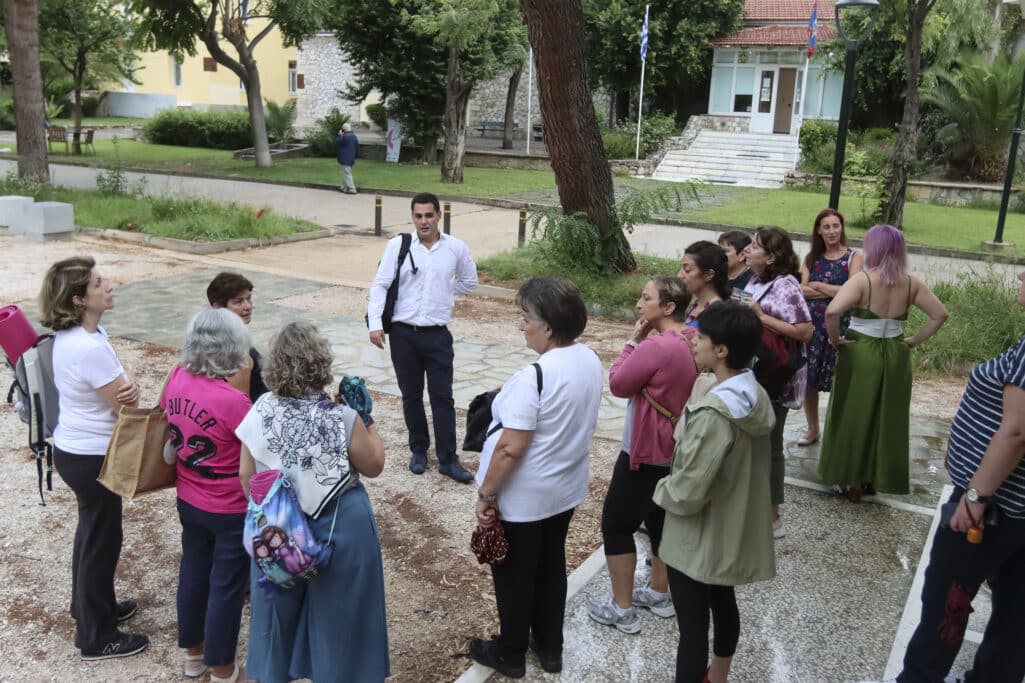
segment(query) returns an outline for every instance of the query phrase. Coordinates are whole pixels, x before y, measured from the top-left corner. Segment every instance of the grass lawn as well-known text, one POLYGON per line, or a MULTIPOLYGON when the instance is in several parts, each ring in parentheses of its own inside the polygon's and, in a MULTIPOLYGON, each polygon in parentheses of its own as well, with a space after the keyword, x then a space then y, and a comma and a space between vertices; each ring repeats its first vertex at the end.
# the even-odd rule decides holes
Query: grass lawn
MULTIPOLYGON (((828 205, 828 193, 779 189, 737 188, 712 188, 713 195, 704 200, 703 205, 670 215, 674 218, 749 227, 761 225, 777 225, 796 233, 809 234, 816 213, 828 205)), ((907 241, 912 244, 979 251, 984 240, 993 240, 997 219, 996 209, 954 207, 914 202, 908 202, 905 207, 903 227, 907 241)), ((848 234, 860 238, 872 224, 871 215, 876 205, 876 199, 841 195, 839 209, 846 217, 848 234)), ((1022 256, 1025 243, 1025 215, 1010 211, 1006 217, 1004 241, 1017 245, 1013 253, 1022 256)))
POLYGON ((31 195, 38 201, 56 201, 74 204, 76 224, 83 226, 134 231, 157 236, 204 242, 220 241, 240 238, 277 236, 315 230, 320 228, 311 222, 277 214, 267 208, 258 218, 252 207, 192 198, 156 198, 102 193, 94 190, 82 190, 27 184, 14 180, 0 180, 0 195, 9 194, 31 195))
MULTIPOLYGON (((158 171, 193 172, 274 181, 307 182, 340 185, 339 166, 334 158, 301 158, 277 160, 270 169, 256 168, 252 161, 233 160, 230 151, 148 144, 129 140, 118 140, 116 153, 125 166, 150 169, 158 171)), ((479 197, 506 197, 555 187, 554 175, 550 170, 540 171, 512 169, 465 168, 463 185, 441 183, 439 165, 399 164, 360 159, 353 171, 358 187, 411 192, 428 191, 442 196, 455 195, 479 197)), ((110 166, 116 159, 113 139, 95 140, 96 154, 69 158, 77 162, 100 166, 110 166)), ((68 158, 63 152, 49 155, 55 163, 68 158)))

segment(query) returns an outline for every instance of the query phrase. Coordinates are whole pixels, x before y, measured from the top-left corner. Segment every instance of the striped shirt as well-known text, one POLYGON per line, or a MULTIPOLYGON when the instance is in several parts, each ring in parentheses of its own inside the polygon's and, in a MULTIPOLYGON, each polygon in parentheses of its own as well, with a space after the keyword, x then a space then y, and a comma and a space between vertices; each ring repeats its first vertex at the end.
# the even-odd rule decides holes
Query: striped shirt
MULTIPOLYGON (((1000 355, 979 365, 971 372, 965 392, 951 428, 948 445, 948 472, 953 483, 963 489, 967 488, 1001 422, 1003 411, 1003 390, 1008 383, 1025 389, 1025 336, 1013 346, 1000 355)), ((1022 459, 995 493, 995 503, 1010 517, 1025 518, 1025 459, 1022 459)))

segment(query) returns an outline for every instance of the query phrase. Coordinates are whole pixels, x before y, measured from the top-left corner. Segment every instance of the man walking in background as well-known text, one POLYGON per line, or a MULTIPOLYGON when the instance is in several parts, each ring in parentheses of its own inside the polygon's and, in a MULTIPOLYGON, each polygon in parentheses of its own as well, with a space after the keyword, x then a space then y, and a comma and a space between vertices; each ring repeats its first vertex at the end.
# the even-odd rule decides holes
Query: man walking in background
POLYGON ((337 160, 341 167, 342 181, 340 192, 348 194, 357 194, 352 175, 352 167, 355 163, 358 155, 358 138, 352 131, 351 124, 347 122, 342 125, 336 138, 337 160))
POLYGON ((441 215, 439 199, 431 193, 420 193, 411 200, 414 230, 407 253, 399 263, 403 235, 390 239, 370 288, 368 320, 370 342, 384 349, 385 332, 382 321, 387 293, 398 269, 399 286, 390 326, 390 353, 402 397, 404 417, 408 432, 411 455, 409 469, 415 474, 424 474, 430 440, 423 399, 425 373, 432 412, 436 453, 441 474, 463 483, 471 481, 473 476, 458 462, 453 391, 453 338, 448 328, 456 296, 470 292, 477 287, 477 271, 466 244, 456 238, 441 233, 438 226, 441 215))

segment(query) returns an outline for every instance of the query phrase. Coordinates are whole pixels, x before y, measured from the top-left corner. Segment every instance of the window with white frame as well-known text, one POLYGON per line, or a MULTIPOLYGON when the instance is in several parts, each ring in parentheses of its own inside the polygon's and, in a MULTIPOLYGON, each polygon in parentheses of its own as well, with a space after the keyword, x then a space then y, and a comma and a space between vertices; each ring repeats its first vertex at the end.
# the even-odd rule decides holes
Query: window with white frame
POLYGON ((173 87, 178 88, 182 87, 183 78, 182 77, 182 61, 181 61, 173 56, 171 57, 172 69, 172 81, 173 87))
POLYGON ((291 96, 297 94, 298 87, 297 76, 297 62, 294 60, 288 60, 288 92, 291 96))

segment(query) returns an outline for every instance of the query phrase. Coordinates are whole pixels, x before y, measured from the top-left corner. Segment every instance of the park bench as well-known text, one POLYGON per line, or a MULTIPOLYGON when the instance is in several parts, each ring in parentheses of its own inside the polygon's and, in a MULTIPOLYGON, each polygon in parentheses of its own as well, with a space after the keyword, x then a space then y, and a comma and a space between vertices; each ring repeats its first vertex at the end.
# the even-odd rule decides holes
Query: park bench
POLYGON ((68 154, 70 153, 67 137, 67 131, 65 127, 61 126, 50 126, 47 130, 47 135, 48 151, 50 152, 54 151, 52 147, 54 143, 63 144, 65 147, 65 153, 68 154))
MULTIPOLYGON (((487 132, 497 132, 500 134, 504 134, 505 125, 504 121, 489 121, 485 120, 475 129, 481 132, 481 137, 484 137, 487 132)), ((518 122, 513 122, 513 128, 515 131, 519 126, 518 122)))

